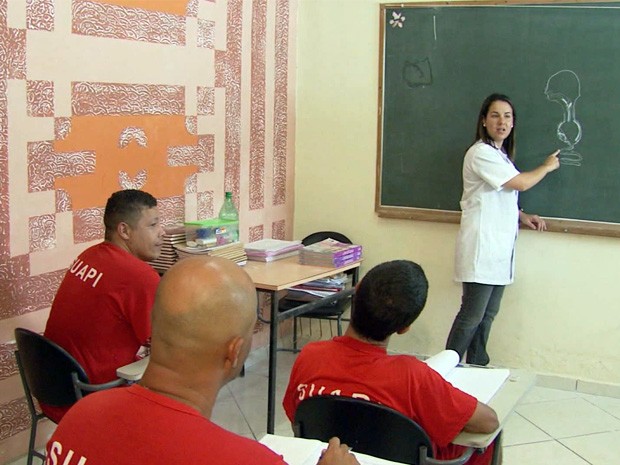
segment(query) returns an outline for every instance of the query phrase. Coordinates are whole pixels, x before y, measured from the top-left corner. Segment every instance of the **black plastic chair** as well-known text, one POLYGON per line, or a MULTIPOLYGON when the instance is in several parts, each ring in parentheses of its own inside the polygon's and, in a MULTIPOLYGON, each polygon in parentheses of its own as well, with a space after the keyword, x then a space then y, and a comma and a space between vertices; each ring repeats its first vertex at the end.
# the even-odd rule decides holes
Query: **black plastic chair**
POLYGON ((359 399, 331 395, 310 397, 300 403, 295 414, 293 428, 296 437, 320 440, 327 443, 331 437, 336 436, 355 451, 388 460, 413 465, 461 465, 468 461, 475 449, 467 447, 463 454, 456 459, 444 460, 434 459, 431 440, 423 429, 416 422, 397 411, 382 405, 359 399))
POLYGON ((34 455, 44 461, 46 456, 35 449, 36 434, 38 422, 42 419, 47 418, 45 414, 37 411, 35 401, 56 407, 67 407, 72 405, 80 399, 87 393, 107 389, 125 384, 125 380, 119 379, 103 384, 90 384, 88 377, 79 363, 64 349, 44 336, 24 328, 15 328, 15 336, 17 348, 15 355, 31 417, 31 430, 29 443, 27 464, 31 465, 34 455))
MULTIPOLYGON (((352 298, 349 296, 337 300, 331 303, 321 306, 310 312, 306 313, 299 317, 294 317, 293 328, 293 351, 297 353, 297 318, 304 318, 337 321, 337 332, 338 336, 342 336, 342 321, 348 321, 347 319, 343 319, 343 315, 352 298)), ((321 241, 325 239, 330 238, 346 244, 352 244, 352 242, 348 237, 341 233, 333 231, 318 231, 307 236, 301 241, 304 246, 310 245, 321 241)), ((305 302, 288 298, 284 296, 279 303, 279 310, 284 311, 292 309, 305 303, 305 302)), ((353 271, 347 272, 350 276, 353 271)))

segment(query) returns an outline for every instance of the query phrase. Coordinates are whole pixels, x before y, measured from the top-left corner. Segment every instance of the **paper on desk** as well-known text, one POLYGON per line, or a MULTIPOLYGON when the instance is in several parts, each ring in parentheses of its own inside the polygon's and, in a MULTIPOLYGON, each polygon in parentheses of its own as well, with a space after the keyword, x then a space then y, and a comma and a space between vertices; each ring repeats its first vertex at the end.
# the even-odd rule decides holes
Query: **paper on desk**
MULTIPOLYGON (((308 439, 278 436, 267 434, 259 441, 263 444, 275 452, 283 456, 286 463, 290 465, 316 465, 322 452, 327 446, 327 444, 314 439, 308 439)), ((352 451, 361 465, 402 465, 402 464, 363 454, 352 451)))
POLYGON ((446 380, 459 389, 475 397, 481 402, 488 403, 511 373, 508 369, 494 368, 487 368, 471 366, 458 366, 459 360, 458 354, 452 350, 445 350, 425 360, 427 364, 441 375, 446 380))

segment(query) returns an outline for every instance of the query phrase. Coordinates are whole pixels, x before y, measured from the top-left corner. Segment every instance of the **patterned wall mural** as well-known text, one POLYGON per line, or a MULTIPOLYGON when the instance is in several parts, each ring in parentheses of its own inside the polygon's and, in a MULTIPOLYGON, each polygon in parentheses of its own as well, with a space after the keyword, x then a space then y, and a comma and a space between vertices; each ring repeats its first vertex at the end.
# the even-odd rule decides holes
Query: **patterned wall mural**
POLYGON ((54 294, 67 267, 77 254, 103 238, 102 213, 109 194, 123 188, 140 188, 157 196, 165 225, 216 216, 225 191, 232 191, 240 212, 241 241, 253 241, 264 237, 291 238, 293 202, 294 50, 295 0, 0 0, 0 464, 25 453, 29 423, 13 355, 13 329, 19 325, 42 331, 54 294))

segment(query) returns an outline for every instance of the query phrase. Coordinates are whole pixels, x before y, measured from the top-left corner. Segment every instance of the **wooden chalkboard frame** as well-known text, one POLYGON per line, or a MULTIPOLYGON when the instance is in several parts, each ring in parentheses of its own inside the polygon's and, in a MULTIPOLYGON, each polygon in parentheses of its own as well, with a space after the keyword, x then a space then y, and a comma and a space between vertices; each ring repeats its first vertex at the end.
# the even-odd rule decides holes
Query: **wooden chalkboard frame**
MULTIPOLYGON (((529 5, 545 4, 594 3, 610 3, 617 2, 617 0, 600 0, 593 2, 586 2, 579 0, 536 0, 474 1, 399 3, 385 3, 380 5, 380 26, 379 60, 378 73, 379 77, 378 94, 377 151, 376 170, 375 211, 379 217, 406 219, 436 222, 459 223, 461 215, 460 211, 440 210, 424 208, 383 205, 381 200, 383 164, 383 108, 385 64, 385 36, 386 14, 387 9, 396 8, 411 9, 428 7, 487 6, 512 4, 529 5)), ((549 231, 600 236, 620 237, 620 223, 615 223, 555 218, 545 218, 546 223, 549 231)))

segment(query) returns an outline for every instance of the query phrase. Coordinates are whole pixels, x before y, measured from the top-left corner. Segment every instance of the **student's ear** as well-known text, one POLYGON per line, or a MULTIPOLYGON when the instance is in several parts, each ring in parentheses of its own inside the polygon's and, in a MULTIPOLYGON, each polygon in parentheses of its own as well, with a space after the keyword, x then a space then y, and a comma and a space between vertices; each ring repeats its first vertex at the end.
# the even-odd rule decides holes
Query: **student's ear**
POLYGON ((124 240, 128 240, 130 237, 130 227, 128 223, 124 222, 119 222, 116 228, 117 234, 124 240))
POLYGON ((228 347, 226 359, 228 364, 229 363, 231 368, 235 368, 239 365, 240 361, 240 354, 244 344, 243 338, 236 336, 228 343, 228 347))
POLYGON ((411 326, 412 325, 409 325, 405 327, 397 331, 396 330, 396 334, 401 335, 406 333, 410 330, 411 326))

